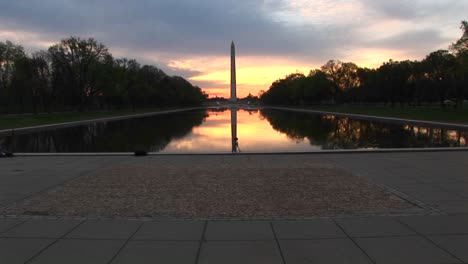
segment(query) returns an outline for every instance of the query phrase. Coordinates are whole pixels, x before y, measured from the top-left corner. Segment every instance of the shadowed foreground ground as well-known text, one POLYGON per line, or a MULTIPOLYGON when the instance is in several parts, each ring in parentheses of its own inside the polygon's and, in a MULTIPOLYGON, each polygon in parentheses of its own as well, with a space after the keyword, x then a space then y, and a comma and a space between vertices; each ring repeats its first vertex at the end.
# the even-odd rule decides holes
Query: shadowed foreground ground
POLYGON ((248 165, 228 159, 208 164, 193 164, 174 157, 169 164, 157 157, 139 158, 125 164, 112 165, 33 196, 3 210, 2 214, 15 215, 85 216, 100 217, 178 217, 187 218, 200 217, 204 218, 217 217, 306 217, 388 213, 412 210, 417 208, 364 178, 358 177, 331 164, 306 161, 275 164, 270 168, 261 163, 248 165))
POLYGON ((468 180, 466 170, 468 163, 466 152, 429 152, 415 153, 318 154, 314 155, 205 155, 158 156, 142 158, 119 156, 45 157, 21 157, 10 159, 0 159, 0 207, 5 211, 44 210, 28 212, 34 216, 0 216, 0 263, 198 263, 203 264, 310 263, 468 263, 468 180), (290 217, 269 219, 258 218, 188 219, 129 218, 55 217, 51 215, 73 209, 68 214, 81 214, 121 212, 137 212, 138 207, 158 209, 158 215, 178 213, 185 215, 218 212, 235 213, 242 205, 246 212, 257 215, 253 202, 264 203, 268 209, 286 212, 311 212, 338 215, 342 210, 353 215, 327 218, 315 217, 308 219, 290 217), (403 210, 404 214, 354 216, 355 211, 381 209, 385 212, 403 210), (396 193, 418 207, 416 211, 390 194, 386 190, 396 193), (384 190, 368 182, 375 182, 384 186, 384 190), (78 212, 89 206, 89 212, 78 212), (328 202, 331 208, 321 207, 328 202))

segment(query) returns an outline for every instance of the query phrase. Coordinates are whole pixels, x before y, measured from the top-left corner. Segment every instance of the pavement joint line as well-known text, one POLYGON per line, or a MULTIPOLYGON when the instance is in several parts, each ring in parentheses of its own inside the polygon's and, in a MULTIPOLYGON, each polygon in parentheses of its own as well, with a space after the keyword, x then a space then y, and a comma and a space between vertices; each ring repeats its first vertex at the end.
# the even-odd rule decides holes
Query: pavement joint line
POLYGON ((373 184, 382 188, 401 199, 409 203, 427 211, 431 212, 431 214, 438 215, 446 215, 446 213, 429 205, 428 205, 423 202, 413 198, 411 196, 397 190, 387 185, 378 183, 372 180, 370 180, 372 184, 373 184))
MULTIPOLYGON (((318 237, 316 238, 290 238, 280 239, 283 241, 308 241, 327 240, 337 240, 345 238, 345 237, 318 237)), ((371 236, 347 236, 346 238, 354 238, 358 239, 363 238, 389 238, 396 237, 394 238, 405 237, 416 237, 420 235, 415 234, 413 235, 391 235, 371 236)))
POLYGON ((127 238, 123 244, 113 256, 107 263, 109 264, 113 262, 115 259, 122 251, 135 235, 141 228, 142 227, 144 223, 142 223, 144 222, 140 223, 136 230, 127 238))
MULTIPOLYGON (((24 219, 24 220, 19 223, 18 223, 7 229, 1 232, 0 233, 0 237, 2 238, 6 238, 2 236, 4 234, 17 227, 22 225, 29 220, 31 219, 24 219)), ((21 218, 17 218, 15 219, 19 219, 21 218)))
POLYGON ((435 246, 448 254, 452 257, 456 259, 462 263, 466 263, 461 259, 456 256, 457 255, 452 254, 452 253, 436 243, 427 236, 424 234, 419 232, 413 228, 409 225, 399 219, 396 219, 396 222, 397 221, 417 234, 421 237, 435 246))
POLYGON ((335 224, 347 237, 354 245, 358 247, 361 252, 373 263, 375 264, 377 263, 362 247, 356 242, 354 238, 350 236, 340 224, 334 219, 331 220, 335 223, 335 224))
MULTIPOLYGON (((267 242, 274 241, 274 239, 208 239, 210 240, 206 240, 206 242, 221 242, 219 243, 228 242, 267 242)), ((191 241, 193 241, 192 239, 191 241)))
POLYGON ((199 239, 196 240, 192 239, 133 239, 130 241, 134 241, 145 242, 145 241, 149 242, 153 241, 151 242, 198 242, 201 240, 199 239))
POLYGON ((37 253, 24 262, 25 264, 29 263, 49 248, 51 247, 59 241, 75 230, 85 222, 87 220, 84 220, 82 221, 74 227, 70 229, 70 230, 66 232, 61 236, 42 249, 37 253))
POLYGON ((276 231, 272 222, 270 220, 269 224, 274 237, 275 242, 276 244, 281 257, 282 261, 283 264, 286 264, 286 262, 283 251, 281 247, 281 245, 277 236, 276 231))
POLYGON ((203 247, 203 243, 204 243, 207 241, 206 236, 206 232, 208 224, 208 221, 204 221, 203 229, 202 232, 201 236, 199 240, 199 243, 197 251, 194 262, 196 264, 198 264, 200 259, 202 247, 203 247))

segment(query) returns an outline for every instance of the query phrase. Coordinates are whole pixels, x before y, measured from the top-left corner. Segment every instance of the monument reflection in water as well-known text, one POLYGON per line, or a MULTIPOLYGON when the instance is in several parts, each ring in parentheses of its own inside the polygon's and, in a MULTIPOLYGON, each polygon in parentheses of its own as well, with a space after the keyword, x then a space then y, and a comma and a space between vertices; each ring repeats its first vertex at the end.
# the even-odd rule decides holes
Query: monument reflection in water
POLYGON ((202 109, 171 114, 109 122, 103 122, 82 126, 9 136, 0 137, 0 142, 13 152, 130 152, 138 148, 151 152, 168 153, 233 153, 272 152, 303 152, 338 149, 397 148, 459 147, 468 147, 468 131, 364 121, 330 115, 318 115, 266 109, 234 108, 202 109))
POLYGON ((261 114, 259 109, 253 108, 226 107, 224 108, 212 108, 207 110, 208 117, 204 120, 203 124, 192 129, 192 132, 183 138, 173 140, 165 149, 160 152, 165 153, 236 153, 240 152, 244 153, 261 152, 293 152, 298 151, 300 152, 314 150, 320 150, 320 146, 311 146, 307 140, 292 140, 285 134, 274 130, 261 114))
POLYGON ((230 109, 231 117, 231 142, 232 152, 234 153, 238 152, 239 147, 238 143, 237 130, 237 109, 233 108, 230 109))

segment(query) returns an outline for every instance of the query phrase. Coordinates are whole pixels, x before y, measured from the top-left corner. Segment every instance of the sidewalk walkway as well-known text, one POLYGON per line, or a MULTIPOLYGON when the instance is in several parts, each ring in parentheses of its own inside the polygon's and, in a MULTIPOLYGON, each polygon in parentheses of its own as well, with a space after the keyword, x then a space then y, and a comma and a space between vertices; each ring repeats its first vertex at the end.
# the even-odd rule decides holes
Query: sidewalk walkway
POLYGON ((57 219, 36 218, 26 219, 0 219, 0 263, 194 263, 363 263, 457 263, 468 262, 468 216, 425 216, 346 218, 301 220, 245 221, 137 220, 57 219))
MULTIPOLYGON (((385 186, 409 201, 430 209, 433 213, 425 215, 407 215, 297 219, 232 220, 198 219, 189 220, 58 218, 42 216, 34 217, 19 217, 5 216, 0 219, 0 263, 289 263, 468 263, 468 166, 468 155, 464 152, 435 152, 431 153, 393 153, 286 155, 184 156, 156 156, 146 158, 169 162, 182 162, 202 165, 227 160, 248 166, 287 166, 288 162, 330 162, 358 176, 367 178, 378 184, 385 186)), ((137 158, 131 157, 21 157, 0 160, 0 206, 5 206, 96 170, 137 158)))

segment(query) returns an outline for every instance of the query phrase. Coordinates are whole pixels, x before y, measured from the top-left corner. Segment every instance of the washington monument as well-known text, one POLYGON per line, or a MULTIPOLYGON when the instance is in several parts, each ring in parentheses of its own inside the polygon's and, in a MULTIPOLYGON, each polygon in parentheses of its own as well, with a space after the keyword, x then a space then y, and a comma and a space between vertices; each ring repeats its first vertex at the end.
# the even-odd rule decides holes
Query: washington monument
POLYGON ((237 101, 236 88, 236 72, 235 53, 235 46, 233 41, 232 40, 231 47, 231 82, 230 101, 237 101))

